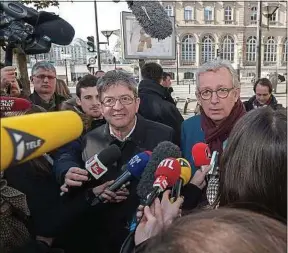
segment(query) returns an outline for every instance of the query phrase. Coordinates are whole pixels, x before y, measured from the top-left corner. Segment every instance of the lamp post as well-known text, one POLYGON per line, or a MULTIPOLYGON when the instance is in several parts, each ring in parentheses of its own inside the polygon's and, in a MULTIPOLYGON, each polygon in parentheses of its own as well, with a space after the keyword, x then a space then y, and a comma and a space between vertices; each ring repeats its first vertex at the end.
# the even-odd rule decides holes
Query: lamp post
POLYGON ((62 49, 61 53, 62 51, 62 56, 64 60, 65 68, 66 81, 66 85, 68 85, 68 73, 67 66, 66 51, 66 47, 64 52, 64 49, 62 49))

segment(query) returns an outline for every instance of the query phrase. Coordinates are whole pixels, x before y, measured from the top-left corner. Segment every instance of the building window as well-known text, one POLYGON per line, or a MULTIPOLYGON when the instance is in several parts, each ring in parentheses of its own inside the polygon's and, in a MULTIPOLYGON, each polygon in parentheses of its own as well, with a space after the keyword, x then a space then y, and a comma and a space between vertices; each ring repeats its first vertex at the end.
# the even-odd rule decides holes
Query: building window
POLYGON ((189 6, 186 6, 184 9, 184 20, 192 20, 194 19, 193 12, 193 8, 189 6))
POLYGON ((166 7, 165 5, 165 10, 168 16, 173 16, 173 7, 169 5, 167 5, 166 7))
POLYGON ((246 60, 250 62, 255 62, 256 60, 256 38, 254 35, 252 38, 252 36, 248 38, 246 44, 246 60))
POLYGON ((194 79, 194 73, 190 72, 185 72, 184 75, 184 79, 194 79))
POLYGON ((276 62, 277 58, 277 45, 275 41, 274 37, 268 37, 268 39, 264 46, 264 62, 276 62))
POLYGON ((232 22, 232 8, 229 6, 227 6, 224 11, 224 18, 225 24, 231 24, 232 22))
POLYGON ((214 20, 213 9, 212 7, 208 6, 209 7, 205 7, 204 10, 204 20, 207 21, 212 21, 214 20))
POLYGON ((215 42, 214 38, 210 35, 206 35, 208 36, 204 36, 202 40, 202 62, 206 62, 211 61, 215 58, 215 42))
POLYGON ((183 37, 182 41, 181 45, 182 43, 181 57, 182 61, 187 62, 195 62, 196 58, 196 40, 194 36, 190 35, 187 35, 183 37))
POLYGON ((277 21, 276 11, 277 12, 276 10, 273 14, 274 15, 270 15, 269 20, 269 22, 274 23, 277 21))
POLYGON ((286 62, 288 61, 288 40, 286 37, 286 39, 283 46, 283 61, 286 62))
POLYGON ((223 39, 220 50, 221 58, 227 60, 231 61, 229 62, 234 62, 234 49, 235 45, 234 40, 232 36, 226 35, 223 39))
POLYGON ((250 17, 250 24, 257 24, 257 8, 258 7, 254 6, 252 8, 251 6, 250 17))
POLYGON ((173 72, 169 72, 169 73, 171 76, 171 80, 175 80, 175 73, 173 72))

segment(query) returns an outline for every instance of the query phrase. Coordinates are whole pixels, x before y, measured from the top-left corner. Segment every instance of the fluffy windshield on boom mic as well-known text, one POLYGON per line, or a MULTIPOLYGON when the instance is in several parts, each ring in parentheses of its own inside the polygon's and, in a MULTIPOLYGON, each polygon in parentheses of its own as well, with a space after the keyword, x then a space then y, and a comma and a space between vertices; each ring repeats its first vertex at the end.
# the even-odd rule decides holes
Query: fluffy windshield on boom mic
POLYGON ((166 141, 159 143, 154 149, 151 156, 151 157, 144 171, 141 176, 141 178, 137 187, 137 195, 142 199, 146 199, 147 195, 153 190, 154 174, 160 162, 169 157, 171 157, 176 158, 181 157, 181 153, 180 148, 176 145, 168 141, 166 141))
POLYGON ((201 143, 196 143, 192 148, 192 152, 191 150, 193 160, 196 167, 199 167, 205 165, 209 165, 211 160, 211 154, 210 149, 208 145, 209 144, 201 143))
POLYGON ((149 35, 153 38, 158 38, 156 39, 162 40, 172 35, 173 31, 173 25, 170 19, 162 5, 158 1, 145 0, 140 1, 127 1, 127 2, 129 8, 135 16, 140 25, 148 35, 149 35))
POLYGON ((4 112, 23 111, 31 109, 32 105, 33 104, 29 101, 25 99, 21 98, 11 97, 5 96, 1 96, 0 99, 0 111, 3 112, 4 112))

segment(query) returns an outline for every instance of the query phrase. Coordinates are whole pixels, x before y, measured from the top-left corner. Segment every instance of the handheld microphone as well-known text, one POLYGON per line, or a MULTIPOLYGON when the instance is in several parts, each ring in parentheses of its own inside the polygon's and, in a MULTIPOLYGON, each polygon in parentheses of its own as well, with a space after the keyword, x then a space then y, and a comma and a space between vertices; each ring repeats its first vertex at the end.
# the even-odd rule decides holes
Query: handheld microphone
POLYGON ((83 124, 79 115, 72 111, 64 111, 60 112, 49 112, 5 118, 1 118, 1 159, 0 163, 1 165, 0 169, 3 170, 10 166, 19 164, 40 156, 76 139, 82 134, 83 128, 83 124))
POLYGON ((163 141, 156 146, 153 151, 150 159, 147 165, 142 174, 139 182, 137 186, 137 194, 140 199, 145 200, 146 200, 148 194, 153 191, 153 183, 155 179, 154 176, 156 170, 160 162, 167 158, 172 157, 176 159, 176 158, 181 157, 181 153, 180 148, 176 145, 168 141, 163 141))
POLYGON ((85 167, 96 180, 103 176, 108 170, 107 166, 108 167, 112 165, 114 163, 119 159, 121 158, 121 151, 120 149, 117 145, 113 144, 103 150, 98 154, 96 154, 86 161, 85 167))
POLYGON ((196 167, 199 167, 205 165, 209 165, 211 160, 211 152, 209 147, 208 144, 202 143, 196 143, 192 148, 192 152, 191 150, 193 160, 196 167))
POLYGON ((156 179, 153 184, 153 190, 147 197, 147 199, 144 204, 150 206, 153 202, 163 191, 169 187, 171 187, 176 183, 180 176, 181 168, 181 166, 179 162, 174 158, 165 158, 159 165, 155 173, 155 177, 156 179))
MULTIPOLYGON (((134 177, 135 178, 139 179, 145 168, 149 160, 151 155, 151 151, 145 151, 143 152, 138 154, 131 158, 125 167, 126 167, 126 171, 116 179, 114 183, 108 188, 110 191, 115 192, 119 189, 120 189, 122 185, 126 183, 134 177)), ((98 197, 98 201, 96 198, 92 204, 93 205, 95 205, 99 203, 99 202, 103 202, 105 200, 101 195, 98 197)))
POLYGON ((143 28, 145 32, 153 38, 158 38, 156 39, 163 40, 172 35, 173 31, 173 26, 170 18, 161 4, 157 1, 144 0, 138 1, 130 1, 126 0, 129 8, 135 16, 141 27, 143 28))
POLYGON ((21 98, 11 97, 5 96, 1 96, 0 99, 0 111, 3 112, 4 112, 23 111, 31 109, 32 105, 33 104, 29 101, 25 99, 21 98))
POLYGON ((177 161, 180 163, 181 169, 180 177, 175 184, 172 189, 171 194, 171 199, 169 199, 173 202, 177 200, 181 195, 181 191, 182 187, 186 185, 190 180, 192 175, 192 171, 191 167, 189 163, 186 159, 182 158, 178 158, 177 161))

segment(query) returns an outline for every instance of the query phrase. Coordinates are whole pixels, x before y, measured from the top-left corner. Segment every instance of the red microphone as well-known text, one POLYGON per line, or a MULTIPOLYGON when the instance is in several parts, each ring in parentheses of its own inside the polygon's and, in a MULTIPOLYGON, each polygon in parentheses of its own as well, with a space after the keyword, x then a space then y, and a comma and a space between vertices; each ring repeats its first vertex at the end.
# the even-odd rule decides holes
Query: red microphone
POLYGON ((195 166, 198 167, 205 165, 209 165, 211 161, 211 153, 210 149, 208 145, 204 143, 196 143, 192 148, 192 156, 195 166))
POLYGON ((180 177, 181 170, 181 166, 179 162, 174 158, 166 158, 159 164, 155 173, 155 177, 156 179, 153 184, 153 186, 154 190, 147 196, 147 201, 146 199, 145 205, 150 206, 154 201, 160 194, 162 192, 169 187, 172 187, 177 181, 180 177))
POLYGON ((13 97, 1 96, 0 99, 0 111, 3 112, 9 112, 20 111, 24 111, 32 108, 32 103, 26 99, 13 97))

